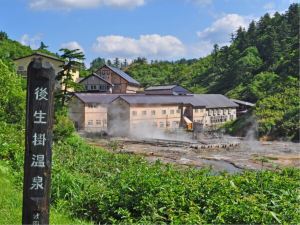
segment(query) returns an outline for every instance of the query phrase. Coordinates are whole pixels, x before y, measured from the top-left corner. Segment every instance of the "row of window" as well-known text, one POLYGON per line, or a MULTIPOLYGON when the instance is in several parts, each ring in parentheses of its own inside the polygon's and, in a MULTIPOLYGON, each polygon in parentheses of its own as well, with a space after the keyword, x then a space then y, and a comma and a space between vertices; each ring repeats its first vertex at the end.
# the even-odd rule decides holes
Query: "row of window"
POLYGON ((96 104, 87 104, 87 107, 90 108, 97 108, 98 105, 96 104))
MULTIPOLYGON (((107 126, 107 120, 101 120, 103 121, 99 120, 96 120, 95 123, 95 125, 100 126, 107 126)), ((90 126, 94 125, 94 120, 88 120, 88 126, 90 126)))
MULTIPOLYGON (((143 110, 141 113, 141 115, 145 116, 149 113, 151 113, 148 115, 155 116, 156 114, 156 110, 152 110, 149 112, 147 110, 143 110)), ((176 113, 176 114, 180 114, 180 109, 174 110, 175 109, 171 109, 170 111, 169 109, 169 114, 171 114, 172 115, 176 113)), ((161 110, 161 114, 164 115, 166 115, 167 114, 167 110, 161 110)), ((132 111, 132 116, 137 116, 138 114, 138 112, 136 111, 132 111)))
MULTIPOLYGON (((152 127, 158 128, 156 127, 162 128, 166 128, 164 127, 168 128, 172 127, 173 128, 178 128, 179 126, 179 122, 177 121, 172 121, 172 124, 170 121, 166 121, 166 123, 164 122, 154 122, 152 123, 152 127)), ((135 128, 139 125, 136 124, 132 124, 132 127, 135 128)))
POLYGON ((100 75, 110 75, 110 70, 101 70, 100 75))
POLYGON ((97 90, 106 91, 110 88, 106 85, 100 84, 102 85, 85 85, 87 91, 88 90, 97 90))
MULTIPOLYGON (((227 116, 214 116, 216 117, 211 117, 210 119, 211 123, 220 123, 225 122, 229 119, 228 118, 227 116)), ((230 120, 233 120, 234 118, 233 114, 232 116, 231 114, 229 117, 230 120)))
POLYGON ((229 109, 210 109, 208 110, 208 114, 209 116, 216 115, 224 115, 231 114, 231 110, 229 109))
POLYGON ((201 112, 201 113, 205 110, 203 109, 195 109, 194 112, 197 113, 201 112))

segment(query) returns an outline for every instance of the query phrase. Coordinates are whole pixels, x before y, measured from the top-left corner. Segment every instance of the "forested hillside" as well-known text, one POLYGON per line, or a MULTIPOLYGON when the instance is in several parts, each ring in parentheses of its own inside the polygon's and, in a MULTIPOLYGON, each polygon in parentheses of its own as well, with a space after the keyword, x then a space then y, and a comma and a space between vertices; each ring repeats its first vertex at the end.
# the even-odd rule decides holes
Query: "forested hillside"
POLYGON ((256 22, 252 20, 247 30, 243 28, 239 28, 233 36, 230 46, 226 46, 220 47, 216 44, 211 54, 206 57, 196 60, 187 60, 183 59, 175 62, 160 62, 148 63, 144 60, 138 60, 129 66, 126 71, 145 86, 163 84, 178 83, 191 90, 197 93, 219 93, 224 94, 231 98, 239 99, 257 103, 255 110, 255 115, 259 123, 259 129, 260 135, 270 135, 276 137, 284 137, 295 140, 299 138, 299 104, 300 100, 298 95, 299 67, 298 61, 299 57, 299 4, 292 4, 284 14, 276 13, 272 16, 266 14, 256 22))

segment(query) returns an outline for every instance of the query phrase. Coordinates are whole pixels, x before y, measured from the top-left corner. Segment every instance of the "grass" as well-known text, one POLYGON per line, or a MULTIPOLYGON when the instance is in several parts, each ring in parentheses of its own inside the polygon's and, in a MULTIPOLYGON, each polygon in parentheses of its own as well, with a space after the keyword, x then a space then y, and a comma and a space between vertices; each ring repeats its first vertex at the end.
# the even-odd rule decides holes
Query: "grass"
MULTIPOLYGON (((0 220, 0 224, 21 224, 22 212, 22 188, 14 185, 14 176, 12 171, 5 161, 0 161, 0 220)), ((87 222, 70 218, 66 213, 60 210, 56 209, 51 209, 50 216, 50 223, 53 224, 93 224, 88 222, 87 222)))

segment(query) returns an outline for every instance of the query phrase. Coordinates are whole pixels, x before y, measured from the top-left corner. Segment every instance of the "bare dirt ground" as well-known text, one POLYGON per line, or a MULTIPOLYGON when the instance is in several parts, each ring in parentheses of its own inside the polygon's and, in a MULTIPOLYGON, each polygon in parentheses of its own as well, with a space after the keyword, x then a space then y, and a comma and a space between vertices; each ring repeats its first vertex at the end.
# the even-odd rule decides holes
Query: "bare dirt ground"
POLYGON ((141 155, 147 160, 151 162, 159 160, 165 163, 173 163, 180 166, 201 168, 206 167, 210 167, 215 171, 226 171, 232 173, 238 172, 244 169, 273 169, 285 167, 296 167, 300 168, 300 152, 299 143, 281 142, 271 142, 249 141, 238 139, 234 139, 224 141, 224 139, 213 138, 200 143, 196 149, 194 143, 171 141, 164 140, 159 142, 157 139, 149 140, 121 138, 87 138, 88 142, 93 145, 102 147, 110 151, 141 155), (218 145, 208 145, 212 143, 226 143, 226 146, 218 145), (232 146, 230 143, 236 143, 232 146), (236 144, 238 140, 238 145, 236 144))

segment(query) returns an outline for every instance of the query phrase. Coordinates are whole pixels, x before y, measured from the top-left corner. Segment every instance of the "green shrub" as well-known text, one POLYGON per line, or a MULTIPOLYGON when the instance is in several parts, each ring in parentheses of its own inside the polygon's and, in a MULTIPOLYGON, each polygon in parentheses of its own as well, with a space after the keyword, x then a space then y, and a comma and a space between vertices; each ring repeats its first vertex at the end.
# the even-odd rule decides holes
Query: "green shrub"
POLYGON ((55 113, 55 121, 53 129, 54 139, 54 141, 60 141, 70 136, 75 130, 74 124, 73 123, 69 118, 67 115, 67 110, 65 109, 63 109, 55 113))

